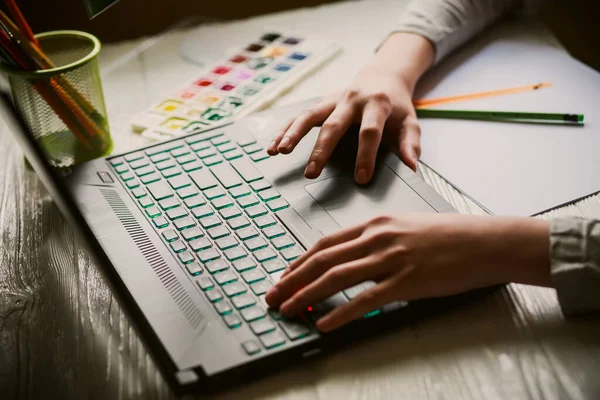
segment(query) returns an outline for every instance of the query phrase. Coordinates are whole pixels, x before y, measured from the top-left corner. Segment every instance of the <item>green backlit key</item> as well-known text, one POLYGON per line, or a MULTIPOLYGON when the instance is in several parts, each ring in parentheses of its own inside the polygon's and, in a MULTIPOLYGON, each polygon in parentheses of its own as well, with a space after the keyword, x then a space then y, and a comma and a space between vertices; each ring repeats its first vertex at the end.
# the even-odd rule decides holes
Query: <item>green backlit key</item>
POLYGON ((240 313, 242 317, 246 322, 250 322, 258 320, 264 318, 266 314, 266 312, 262 307, 258 306, 254 306, 252 307, 246 308, 240 311, 240 313))
POLYGON ((181 206, 178 200, 172 197, 159 201, 159 205, 163 210, 167 210, 181 206))
POLYGON ((172 242, 169 245, 173 251, 177 253, 182 252, 187 249, 186 248, 186 247, 182 240, 177 240, 172 242))
POLYGON ((273 225, 262 229, 263 234, 269 239, 272 239, 283 235, 286 233, 284 229, 279 225, 273 225))
POLYGON ((295 245, 295 242, 287 235, 283 235, 285 236, 280 236, 276 238, 271 239, 272 244, 277 250, 281 250, 295 245))
POLYGON ((270 349, 280 346, 285 344, 285 339, 282 334, 278 331, 274 331, 260 336, 260 340, 265 348, 270 349))
POLYGON ((264 206, 260 205, 255 205, 257 206, 252 206, 245 209, 246 214, 251 218, 253 219, 264 215, 268 213, 268 212, 264 206))
POLYGON ((202 206, 206 204, 206 202, 203 198, 199 196, 195 196, 195 197, 185 199, 184 204, 190 209, 191 209, 202 206))
POLYGON ((224 253, 225 257, 230 261, 234 261, 243 258, 247 256, 247 252, 246 251, 243 247, 237 246, 236 247, 225 250, 224 253))
POLYGON ((178 239, 178 235, 177 235, 176 231, 173 230, 163 231, 162 234, 163 238, 168 242, 171 242, 178 239))
POLYGON ((210 207, 206 206, 199 206, 201 207, 193 208, 192 210, 192 214, 197 218, 202 218, 210 216, 214 214, 213 210, 210 207))
POLYGON ((221 197, 211 201, 212 206, 218 210, 220 210, 224 208, 231 207, 233 204, 232 200, 231 200, 227 197, 221 197))
POLYGON ((243 153, 238 149, 234 149, 236 150, 229 151, 223 154, 223 156, 227 161, 231 161, 242 157, 243 155, 243 153))
POLYGON ((264 215, 255 219, 254 218, 254 222, 258 228, 262 229, 276 224, 276 221, 272 215, 264 215))
POLYGON ((262 200, 266 202, 279 198, 281 195, 275 189, 269 188, 258 193, 258 197, 262 200))
POLYGON ((159 162, 155 164, 156 168, 160 171, 164 171, 171 168, 175 167, 176 165, 174 161, 170 159, 167 159, 167 160, 159 162))
POLYGON ((252 252, 267 247, 267 242, 263 239, 259 237, 258 237, 250 239, 244 242, 247 248, 252 252))
POLYGON ((174 221, 173 223, 175 227, 179 230, 183 230, 189 228, 190 228, 196 225, 193 219, 189 217, 185 217, 174 221))
POLYGON ((177 162, 178 164, 184 166, 182 165, 187 164, 196 161, 197 159, 196 157, 190 154, 177 158, 177 162))
POLYGON ((230 234, 229 230, 224 226, 218 226, 208 230, 207 233, 211 239, 215 240, 226 236, 230 234))
MULTIPOLYGON (((235 282, 227 285, 223 287, 223 290, 228 297, 231 297, 240 295, 247 292, 247 289, 245 285, 239 282, 235 282)), ((215 279, 217 279, 216 276, 215 279)))
POLYGON ((203 231, 197 227, 192 228, 188 229, 182 231, 182 235, 183 237, 186 241, 190 241, 204 236, 203 231))
POLYGON ((160 153, 151 157, 150 156, 150 161, 155 164, 166 160, 170 159, 170 157, 168 153, 160 153))
POLYGON ((183 252, 178 254, 178 257, 181 263, 185 264, 192 263, 194 260, 194 258, 191 252, 189 251, 185 251, 183 252))
POLYGON ((250 221, 246 218, 242 216, 238 217, 237 217, 230 219, 226 221, 228 225, 229 225, 231 229, 236 230, 244 228, 250 225, 250 221))
POLYGON ((267 280, 263 280, 254 283, 250 285, 251 288, 254 293, 258 296, 264 294, 271 289, 273 285, 267 280))
POLYGON ((215 308, 220 315, 227 315, 231 313, 233 311, 231 306, 229 302, 225 300, 221 301, 214 304, 215 308))
POLYGON ((220 290, 215 288, 206 292, 205 293, 210 302, 214 303, 222 300, 223 298, 223 296, 220 290))
POLYGON ((133 190, 132 189, 132 193, 136 199, 142 198, 143 197, 147 195, 146 191, 142 188, 137 188, 133 190))
POLYGON ((204 193, 205 195, 208 200, 212 200, 221 197, 225 196, 225 192, 219 187, 215 187, 205 190, 204 193))
MULTIPOLYGON (((256 258, 258 262, 264 263, 264 262, 269 260, 274 259, 278 256, 277 255, 272 249, 268 248, 262 248, 264 249, 257 250, 253 252, 254 257, 256 258)), ((284 251, 286 251, 295 248, 285 249, 284 251)))
MULTIPOLYGON (((237 278, 236 274, 231 271, 225 271, 214 275, 214 280, 220 285, 227 285, 237 280, 237 278)), ((227 290, 224 291, 227 293, 227 290)))
POLYGON ((199 221, 201 225, 204 229, 208 229, 222 224, 221 220, 217 217, 213 215, 214 216, 210 216, 203 218, 202 217, 199 221))
POLYGON ((262 263, 262 265, 266 272, 270 274, 283 270, 287 267, 286 266, 280 259, 273 259, 262 263))
POLYGON ((248 284, 253 283, 262 280, 266 277, 263 272, 256 268, 243 272, 241 275, 245 282, 250 283, 248 284))
POLYGON ((214 287, 214 283, 213 282, 210 278, 206 277, 203 277, 197 281, 197 285, 204 291, 206 291, 211 289, 214 287))
MULTIPOLYGON (((208 249, 212 246, 211 242, 206 238, 202 237, 202 238, 195 239, 189 242, 189 245, 192 250, 196 252, 208 249)), ((194 229, 193 227, 192 229, 188 229, 190 230, 194 229)), ((185 232, 189 230, 184 231, 185 232)))
POLYGON ((235 261, 232 263, 237 272, 242 272, 248 270, 254 269, 256 267, 256 263, 252 259, 248 258, 244 258, 235 261))
POLYGON ((195 276, 199 275, 202 273, 202 269, 199 263, 197 262, 190 262, 185 265, 190 275, 195 276))
POLYGON ((177 194, 181 199, 185 199, 198 195, 199 193, 197 189, 191 186, 187 187, 185 187, 178 190, 177 189, 177 194))
POLYGON ((252 227, 248 227, 246 228, 240 229, 235 231, 236 235, 242 240, 247 240, 258 236, 259 235, 257 231, 253 228, 252 227))
MULTIPOLYGON (((221 273, 219 272, 224 271, 229 268, 228 264, 223 260, 221 259, 213 259, 213 260, 205 263, 205 266, 208 272, 212 274, 221 273)), ((213 255, 209 257, 215 257, 215 253, 218 255, 214 249, 210 249, 205 252, 213 252, 213 255)))
POLYGON ((202 160, 205 165, 210 167, 211 166, 216 165, 222 163, 223 159, 220 155, 213 155, 202 160))
POLYGON ((148 217, 153 218, 157 217, 161 215, 161 212, 159 208, 155 206, 151 206, 153 207, 150 207, 145 210, 148 217))
POLYGON ((219 213, 223 219, 229 219, 237 217, 241 215, 241 210, 240 212, 239 208, 234 206, 235 207, 228 207, 220 210, 219 213))
POLYGON ((268 202, 267 205, 269 209, 273 212, 277 212, 278 211, 289 207, 289 205, 286 200, 282 198, 278 198, 268 202))
POLYGON ((182 167, 185 172, 191 172, 203 168, 203 164, 198 160, 196 160, 189 163, 184 164, 182 167))
POLYGON ((260 151, 250 155, 251 160, 255 162, 258 162, 269 158, 270 157, 267 153, 263 151, 260 151))
POLYGON ((229 190, 230 195, 234 198, 237 199, 237 198, 249 195, 251 193, 249 189, 245 186, 239 186, 229 190))
POLYGON ((241 295, 233 297, 231 300, 234 306, 238 309, 242 309, 256 304, 256 301, 253 296, 247 293, 241 295))
POLYGON ((258 192, 271 188, 272 186, 267 180, 263 179, 250 183, 251 188, 256 192, 258 192))
POLYGON ((147 197, 146 197, 139 199, 138 202, 143 208, 147 208, 153 206, 154 204, 154 203, 151 198, 147 197))
POLYGON ((139 177, 141 177, 152 173, 155 171, 153 167, 151 166, 145 166, 135 170, 135 174, 139 177))
POLYGON ((226 324, 230 329, 234 329, 239 327, 242 323, 239 317, 236 315, 232 313, 232 314, 225 315, 223 318, 226 324))
POLYGON ((154 172, 150 174, 142 177, 140 179, 143 184, 147 185, 157 181, 161 180, 161 178, 159 174, 154 172))
POLYGON ((179 176, 172 178, 168 180, 169 185, 175 190, 176 190, 190 186, 192 183, 190 179, 187 176, 183 175, 184 176, 179 176))
POLYGON ((294 260, 304 253, 303 252, 301 248, 297 246, 293 246, 285 249, 281 251, 281 255, 283 256, 285 260, 289 262, 294 260))
POLYGON ((258 199, 253 195, 248 195, 250 196, 245 196, 237 199, 238 204, 243 208, 252 207, 250 206, 256 205, 259 203, 258 199))
POLYGON ((232 151, 236 149, 236 146, 230 143, 226 143, 217 147, 217 149, 221 154, 226 153, 232 151))
POLYGON ((163 171, 162 172, 163 177, 167 179, 170 178, 180 175, 181 175, 182 172, 180 168, 178 167, 174 167, 163 171))
POLYGON ((168 220, 164 217, 162 216, 161 216, 154 218, 152 221, 156 228, 162 229, 163 228, 168 226, 169 224, 168 220))
POLYGON ((266 318, 265 319, 261 319, 254 322, 250 323, 250 327, 253 332, 257 335, 262 335, 266 333, 271 332, 275 330, 275 325, 270 319, 266 318))
POLYGON ((197 152, 197 156, 201 159, 207 158, 213 156, 217 154, 216 150, 210 147, 209 147, 205 149, 197 152))
POLYGON ((166 213, 167 217, 171 220, 175 220, 181 218, 182 218, 188 215, 188 213, 186 209, 182 207, 176 207, 176 208, 166 211, 166 213))
POLYGON ((229 236, 216 240, 215 243, 219 249, 223 251, 237 246, 239 244, 237 240, 234 236, 229 236))
POLYGON ((259 353, 261 350, 259 346, 256 341, 252 340, 250 340, 243 343, 242 342, 242 346, 245 352, 249 355, 253 355, 259 353))

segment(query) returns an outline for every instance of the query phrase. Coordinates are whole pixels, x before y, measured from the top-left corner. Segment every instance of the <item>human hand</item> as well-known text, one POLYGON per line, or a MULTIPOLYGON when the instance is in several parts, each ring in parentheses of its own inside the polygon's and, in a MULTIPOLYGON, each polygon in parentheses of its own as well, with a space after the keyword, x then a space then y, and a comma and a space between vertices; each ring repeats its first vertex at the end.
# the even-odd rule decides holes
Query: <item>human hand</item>
POLYGON ((348 303, 332 311, 318 321, 317 328, 323 331, 332 330, 396 300, 407 301, 418 299, 453 295, 472 289, 490 286, 501 283, 514 282, 550 286, 549 259, 549 222, 528 218, 479 217, 456 214, 407 214, 405 215, 379 217, 323 238, 312 248, 289 266, 279 282, 267 293, 266 300, 270 306, 278 307, 284 316, 291 316, 340 291, 366 281, 375 281, 376 285, 361 294, 348 303))

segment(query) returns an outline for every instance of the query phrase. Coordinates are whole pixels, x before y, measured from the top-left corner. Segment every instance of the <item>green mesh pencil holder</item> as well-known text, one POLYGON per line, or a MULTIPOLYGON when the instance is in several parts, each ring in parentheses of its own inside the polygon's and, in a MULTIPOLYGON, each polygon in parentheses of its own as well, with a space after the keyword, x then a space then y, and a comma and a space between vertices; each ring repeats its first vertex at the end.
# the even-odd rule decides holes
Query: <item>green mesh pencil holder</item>
POLYGON ((57 68, 29 71, 16 70, 5 66, 0 67, 8 76, 15 104, 33 136, 43 150, 49 163, 58 169, 69 168, 79 163, 110 154, 112 146, 97 59, 101 46, 99 40, 92 35, 77 31, 54 31, 36 35, 41 49, 57 68))

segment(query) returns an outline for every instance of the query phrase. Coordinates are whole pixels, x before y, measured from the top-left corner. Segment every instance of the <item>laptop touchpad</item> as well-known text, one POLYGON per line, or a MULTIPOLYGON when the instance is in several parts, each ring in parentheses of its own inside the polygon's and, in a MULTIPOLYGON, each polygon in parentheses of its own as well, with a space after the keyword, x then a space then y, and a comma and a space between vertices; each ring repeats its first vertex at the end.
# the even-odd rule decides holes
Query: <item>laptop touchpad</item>
POLYGON ((433 208, 391 170, 385 165, 380 164, 374 178, 368 186, 357 186, 351 177, 345 176, 337 176, 305 186, 305 190, 313 197, 340 226, 345 227, 353 225, 382 214, 386 214, 410 212, 436 212, 433 208))

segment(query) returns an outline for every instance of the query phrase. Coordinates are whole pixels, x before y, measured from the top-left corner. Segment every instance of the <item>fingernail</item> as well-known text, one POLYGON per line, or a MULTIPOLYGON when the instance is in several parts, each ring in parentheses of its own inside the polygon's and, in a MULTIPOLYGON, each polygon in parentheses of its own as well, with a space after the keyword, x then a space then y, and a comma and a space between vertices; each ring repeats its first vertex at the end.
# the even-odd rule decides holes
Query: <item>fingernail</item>
POLYGON ((366 169, 362 168, 357 171, 355 178, 357 183, 360 184, 366 184, 368 179, 366 169))
POLYGON ((286 136, 286 137, 283 138, 279 145, 279 148, 282 149, 287 149, 289 148, 291 143, 290 138, 286 136))
POLYGON ((270 304, 274 302, 277 299, 278 295, 278 290, 276 286, 274 286, 266 293, 265 298, 266 302, 270 304))
POLYGON ((268 152, 272 155, 276 154, 277 153, 277 149, 276 142, 274 139, 269 145, 267 149, 268 152))
POLYGON ((310 178, 315 176, 317 172, 317 166, 315 161, 311 161, 308 165, 305 171, 305 176, 309 178, 310 178))

